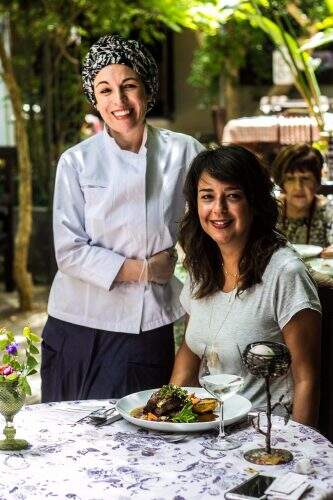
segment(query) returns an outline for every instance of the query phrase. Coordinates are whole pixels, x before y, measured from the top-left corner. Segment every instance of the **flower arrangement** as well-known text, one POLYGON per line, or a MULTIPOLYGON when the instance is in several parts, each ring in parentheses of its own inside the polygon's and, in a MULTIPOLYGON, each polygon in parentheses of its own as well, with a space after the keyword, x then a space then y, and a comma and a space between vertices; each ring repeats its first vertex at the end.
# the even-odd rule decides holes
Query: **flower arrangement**
POLYGON ((36 368, 38 363, 34 355, 38 354, 39 350, 36 344, 40 343, 40 338, 31 331, 30 327, 24 327, 22 332, 24 337, 26 338, 27 346, 24 352, 19 350, 19 345, 15 340, 14 334, 5 328, 0 328, 0 384, 14 384, 18 386, 24 394, 31 395, 31 388, 27 380, 27 377, 37 372, 36 368))

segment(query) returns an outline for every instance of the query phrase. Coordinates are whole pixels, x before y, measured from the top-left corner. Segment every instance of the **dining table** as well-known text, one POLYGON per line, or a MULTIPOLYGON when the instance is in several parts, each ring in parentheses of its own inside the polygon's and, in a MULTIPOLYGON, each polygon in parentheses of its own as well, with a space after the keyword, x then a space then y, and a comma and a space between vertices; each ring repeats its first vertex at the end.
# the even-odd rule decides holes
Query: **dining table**
POLYGON ((298 465, 305 462, 310 466, 304 476, 310 487, 304 498, 322 498, 329 492, 333 492, 333 445, 313 428, 291 421, 285 425, 284 418, 273 416, 272 438, 275 446, 292 451, 293 460, 287 464, 270 466, 256 465, 245 460, 244 453, 250 449, 263 446, 264 438, 246 418, 227 427, 228 432, 241 441, 241 447, 223 452, 210 449, 204 446, 216 430, 182 435, 179 441, 170 442, 170 434, 159 433, 133 424, 122 418, 108 425, 96 427, 89 418, 81 418, 82 412, 91 412, 94 408, 112 406, 116 402, 105 400, 101 401, 91 400, 30 405, 22 409, 15 417, 14 421, 18 437, 23 437, 29 441, 31 447, 22 451, 0 451, 0 500, 49 499, 99 500, 108 499, 195 500, 223 498, 226 490, 242 482, 257 472, 279 477, 293 471, 299 472, 298 465))
POLYGON ((315 119, 308 116, 292 116, 274 115, 270 116, 262 115, 258 116, 244 117, 230 120, 224 128, 221 140, 222 144, 234 143, 238 144, 255 143, 274 143, 284 145, 295 144, 304 142, 311 143, 320 139, 320 134, 315 119))

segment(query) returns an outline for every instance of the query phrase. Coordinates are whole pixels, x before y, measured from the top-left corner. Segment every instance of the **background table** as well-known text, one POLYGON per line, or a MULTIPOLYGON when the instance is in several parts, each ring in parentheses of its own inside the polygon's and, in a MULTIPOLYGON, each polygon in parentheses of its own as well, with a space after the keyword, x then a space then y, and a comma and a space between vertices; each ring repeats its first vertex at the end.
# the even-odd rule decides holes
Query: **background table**
POLYGON ((289 116, 257 116, 255 117, 247 117, 230 120, 226 125, 223 131, 222 143, 235 143, 239 144, 254 143, 274 143, 284 145, 301 143, 305 142, 309 144, 320 139, 319 131, 314 118, 305 116, 297 117, 289 116))
MULTIPOLYGON (((32 443, 31 449, 21 452, 0 452, 0 499, 44 499, 49 498, 84 500, 119 499, 192 500, 222 498, 225 490, 239 483, 256 470, 277 475, 293 470, 296 462, 303 458, 310 458, 317 472, 309 478, 314 488, 307 498, 320 498, 324 493, 333 489, 333 446, 322 436, 310 428, 291 422, 285 427, 281 418, 274 417, 273 433, 279 446, 289 448, 294 455, 295 461, 282 466, 265 467, 253 465, 243 459, 243 452, 262 443, 263 439, 252 427, 239 425, 236 434, 243 444, 241 448, 223 453, 206 449, 202 445, 212 434, 191 435, 183 442, 170 444, 161 438, 122 420, 105 427, 97 428, 89 424, 81 423, 74 426, 68 425, 60 410, 86 404, 86 402, 56 403, 28 406, 15 417, 17 435, 24 437, 32 443)), ((94 406, 98 402, 88 402, 94 406)))

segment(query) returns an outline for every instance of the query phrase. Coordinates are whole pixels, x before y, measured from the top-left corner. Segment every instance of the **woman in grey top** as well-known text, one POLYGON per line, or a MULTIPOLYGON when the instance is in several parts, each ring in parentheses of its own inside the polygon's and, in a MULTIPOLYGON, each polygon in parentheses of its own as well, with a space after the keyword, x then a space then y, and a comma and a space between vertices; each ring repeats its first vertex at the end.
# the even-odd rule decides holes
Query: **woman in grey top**
POLYGON ((180 284, 173 276, 175 260, 173 248, 177 239, 177 223, 183 214, 184 204, 182 189, 187 167, 192 159, 203 147, 192 137, 146 125, 146 113, 154 105, 158 83, 157 65, 151 55, 141 43, 116 36, 103 36, 88 52, 83 65, 83 88, 91 104, 95 106, 106 124, 103 131, 67 150, 60 158, 57 171, 54 200, 54 237, 58 271, 52 286, 48 307, 49 318, 43 332, 42 355, 42 401, 120 397, 139 390, 157 387, 169 380, 174 358, 173 322, 184 314, 179 301, 180 284))
MULTIPOLYGON (((278 216, 277 203, 272 193, 273 185, 266 171, 252 153, 239 146, 227 146, 199 154, 192 164, 185 183, 185 194, 189 207, 181 226, 180 240, 186 255, 184 263, 190 274, 181 296, 181 301, 189 316, 185 340, 177 354, 171 382, 180 385, 196 385, 200 361, 205 345, 212 343, 220 355, 227 359, 229 372, 236 374, 241 370, 237 344, 243 350, 248 343, 265 340, 284 342, 289 348, 292 358, 290 385, 294 420, 311 425, 315 424, 319 398, 320 315, 321 309, 315 286, 306 268, 295 252, 287 246, 285 238, 275 230, 278 216)), ((247 374, 242 392, 256 406, 265 403, 263 382, 247 374)), ((277 380, 273 386, 273 398, 278 399, 281 394, 286 392, 286 382, 277 380)))

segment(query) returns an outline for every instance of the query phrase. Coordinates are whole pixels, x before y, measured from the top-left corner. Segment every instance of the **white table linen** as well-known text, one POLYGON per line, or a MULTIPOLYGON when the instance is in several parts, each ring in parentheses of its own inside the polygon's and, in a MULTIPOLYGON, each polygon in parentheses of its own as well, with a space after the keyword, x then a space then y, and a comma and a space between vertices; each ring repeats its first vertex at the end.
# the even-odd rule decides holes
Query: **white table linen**
MULTIPOLYGON (((313 488, 306 498, 319 498, 326 492, 333 490, 333 445, 315 430, 293 422, 284 427, 282 418, 274 417, 273 435, 277 440, 277 446, 289 449, 294 454, 294 462, 280 466, 256 466, 243 459, 244 451, 263 444, 263 438, 250 426, 239 425, 236 434, 243 444, 241 448, 223 453, 206 449, 202 446, 203 442, 211 437, 211 433, 191 435, 184 442, 169 443, 147 431, 122 420, 105 427, 97 428, 87 423, 81 423, 74 426, 66 423, 66 411, 80 405, 87 406, 87 401, 70 403, 56 403, 28 406, 15 417, 17 436, 26 438, 32 445, 30 449, 20 452, 0 452, 0 500, 15 500, 44 499, 106 500, 112 499, 127 500, 133 498, 139 500, 195 500, 223 498, 225 490, 248 478, 256 470, 277 476, 294 470, 297 461, 309 458, 316 473, 306 476, 313 488)), ((90 402, 92 408, 108 402, 90 402)))

